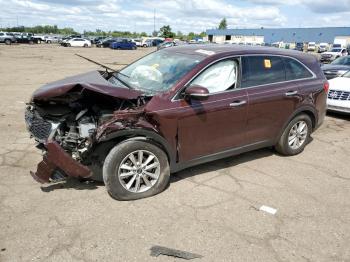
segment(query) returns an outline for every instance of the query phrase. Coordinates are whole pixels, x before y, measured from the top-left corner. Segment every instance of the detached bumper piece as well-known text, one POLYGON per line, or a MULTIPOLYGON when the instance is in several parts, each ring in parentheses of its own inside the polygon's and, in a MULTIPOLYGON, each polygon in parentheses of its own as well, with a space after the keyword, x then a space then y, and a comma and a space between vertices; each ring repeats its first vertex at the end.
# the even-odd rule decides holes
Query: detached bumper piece
POLYGON ((76 161, 60 147, 60 145, 53 141, 49 141, 46 145, 47 152, 42 161, 38 164, 36 173, 30 172, 31 176, 39 183, 48 183, 52 181, 56 181, 61 180, 66 176, 86 178, 92 176, 91 170, 87 167, 76 161))

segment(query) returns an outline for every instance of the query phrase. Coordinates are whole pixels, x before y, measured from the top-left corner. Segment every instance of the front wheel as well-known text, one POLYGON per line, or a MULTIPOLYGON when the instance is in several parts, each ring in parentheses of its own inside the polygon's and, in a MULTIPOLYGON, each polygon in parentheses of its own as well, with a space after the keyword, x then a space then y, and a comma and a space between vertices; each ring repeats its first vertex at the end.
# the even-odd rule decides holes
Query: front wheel
POLYGON ((308 143, 310 139, 310 135, 312 131, 312 122, 309 116, 305 114, 301 114, 292 119, 291 122, 286 127, 275 148, 277 152, 283 155, 289 156, 298 154, 302 152, 308 143))
POLYGON ((88 46, 88 44, 84 44, 84 46, 82 47, 87 48, 88 46))
POLYGON ((167 156, 163 150, 153 144, 141 141, 127 141, 119 144, 110 151, 105 160, 103 167, 103 179, 108 192, 112 197, 118 200, 134 200, 152 196, 161 192, 167 187, 170 177, 170 170, 167 156))
POLYGON ((12 41, 8 39, 6 39, 5 42, 6 45, 11 45, 12 41))

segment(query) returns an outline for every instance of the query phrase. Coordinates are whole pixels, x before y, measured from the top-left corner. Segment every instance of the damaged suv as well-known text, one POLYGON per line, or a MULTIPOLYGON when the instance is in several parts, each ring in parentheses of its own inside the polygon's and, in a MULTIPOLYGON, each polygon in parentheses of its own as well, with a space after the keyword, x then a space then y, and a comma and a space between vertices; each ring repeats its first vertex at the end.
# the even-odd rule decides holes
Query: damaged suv
POLYGON ((127 66, 120 71, 93 71, 48 84, 36 90, 26 108, 25 117, 28 130, 38 143, 38 148, 44 150, 43 160, 38 164, 37 171, 30 174, 40 183, 60 181, 68 176, 104 181, 107 190, 112 197, 121 200, 137 199, 154 195, 164 190, 169 182, 170 174, 194 165, 273 145, 282 155, 294 155, 302 152, 310 139, 310 134, 324 121, 328 84, 316 60, 313 56, 294 51, 271 48, 217 45, 175 47, 154 52, 127 66))

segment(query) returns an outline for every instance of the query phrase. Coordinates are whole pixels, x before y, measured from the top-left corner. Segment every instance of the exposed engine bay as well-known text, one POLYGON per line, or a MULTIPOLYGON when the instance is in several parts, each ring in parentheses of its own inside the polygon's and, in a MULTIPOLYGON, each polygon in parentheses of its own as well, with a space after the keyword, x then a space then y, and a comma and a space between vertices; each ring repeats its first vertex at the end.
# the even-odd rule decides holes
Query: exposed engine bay
POLYGON ((26 108, 25 118, 28 130, 38 143, 38 147, 45 150, 45 143, 48 139, 55 141, 75 160, 84 164, 92 164, 86 163, 91 149, 94 145, 96 132, 103 124, 112 119, 116 112, 127 112, 142 108, 146 102, 146 98, 142 97, 132 100, 122 99, 85 89, 78 86, 69 92, 59 96, 51 98, 47 101, 43 100, 30 102, 26 108))

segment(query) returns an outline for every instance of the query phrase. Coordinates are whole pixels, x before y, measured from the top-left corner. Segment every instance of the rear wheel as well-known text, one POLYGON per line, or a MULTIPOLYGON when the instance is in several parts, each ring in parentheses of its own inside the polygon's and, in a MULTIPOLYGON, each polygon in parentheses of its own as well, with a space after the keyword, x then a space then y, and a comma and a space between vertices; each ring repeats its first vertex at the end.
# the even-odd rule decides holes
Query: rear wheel
POLYGON ((88 46, 88 44, 84 44, 84 47, 87 48, 88 46))
POLYGON ((300 114, 293 119, 286 127, 275 148, 280 154, 285 155, 295 155, 301 153, 304 149, 310 139, 310 135, 312 131, 312 122, 309 116, 305 114, 300 114))
POLYGON ((170 172, 168 160, 167 156, 163 150, 153 144, 141 141, 127 141, 119 144, 112 149, 105 159, 103 167, 103 179, 106 186, 107 190, 112 197, 118 200, 133 200, 152 196, 161 192, 166 188, 169 182, 170 172))
POLYGON ((10 39, 6 39, 5 42, 6 45, 11 45, 11 43, 12 43, 10 39))

